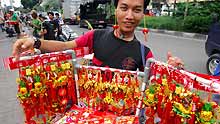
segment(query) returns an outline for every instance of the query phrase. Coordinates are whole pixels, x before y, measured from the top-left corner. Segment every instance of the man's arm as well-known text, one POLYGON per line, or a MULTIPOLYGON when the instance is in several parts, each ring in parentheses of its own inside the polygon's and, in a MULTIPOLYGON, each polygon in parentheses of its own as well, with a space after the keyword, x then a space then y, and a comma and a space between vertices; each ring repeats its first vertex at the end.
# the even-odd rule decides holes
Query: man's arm
MULTIPOLYGON (((45 51, 51 52, 56 51, 61 51, 74 48, 77 47, 75 40, 66 42, 62 42, 53 40, 40 40, 41 44, 39 49, 45 51)), ((33 38, 22 38, 24 39, 19 39, 14 43, 13 48, 12 55, 17 59, 18 59, 21 53, 28 50, 33 49, 34 45, 35 42, 33 38)))
POLYGON ((76 40, 66 42, 62 42, 53 40, 41 40, 41 43, 40 50, 45 51, 53 52, 56 51, 61 51, 74 48, 78 46, 77 45, 75 41, 76 40))
MULTIPOLYGON (((91 49, 92 49, 93 35, 94 31, 91 31, 87 33, 75 40, 64 42, 57 41, 53 40, 41 40, 40 38, 40 46, 38 46, 40 50, 45 51, 52 52, 57 51, 61 51, 69 49, 72 49, 78 47, 82 47, 87 46, 91 49)), ((22 38, 24 39, 19 39, 14 43, 13 48, 12 54, 17 60, 19 57, 20 53, 21 53, 28 50, 33 49, 34 45, 35 42, 33 38, 22 38)))

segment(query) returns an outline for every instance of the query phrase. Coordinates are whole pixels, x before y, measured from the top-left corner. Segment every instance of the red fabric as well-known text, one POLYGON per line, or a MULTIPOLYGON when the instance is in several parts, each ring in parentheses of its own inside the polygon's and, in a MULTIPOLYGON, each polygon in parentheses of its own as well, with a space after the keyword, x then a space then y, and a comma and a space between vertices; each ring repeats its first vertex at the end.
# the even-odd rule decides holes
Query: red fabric
POLYGON ((146 60, 150 58, 153 58, 154 57, 152 51, 149 51, 147 55, 146 56, 146 60))
POLYGON ((95 65, 100 66, 104 63, 98 59, 94 57, 93 57, 92 61, 95 65))
POLYGON ((92 53, 93 51, 93 44, 94 34, 94 30, 92 30, 88 32, 76 39, 77 48, 78 47, 89 47, 89 53, 92 53))

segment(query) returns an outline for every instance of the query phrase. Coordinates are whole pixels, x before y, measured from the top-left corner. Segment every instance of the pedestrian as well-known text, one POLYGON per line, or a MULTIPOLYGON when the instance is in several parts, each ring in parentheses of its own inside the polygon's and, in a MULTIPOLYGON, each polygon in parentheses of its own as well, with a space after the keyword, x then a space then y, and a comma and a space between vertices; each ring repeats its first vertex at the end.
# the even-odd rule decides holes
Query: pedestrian
POLYGON ((2 31, 3 33, 4 29, 4 21, 5 21, 3 16, 0 16, 0 28, 2 31))
POLYGON ((14 9, 10 9, 9 12, 11 16, 10 19, 10 21, 14 22, 13 26, 14 24, 15 33, 16 31, 17 35, 18 39, 21 33, 19 24, 20 22, 19 16, 14 12, 14 9))
MULTIPOLYGON (((144 11, 150 0, 137 0, 133 1, 129 0, 114 0, 116 9, 116 16, 118 24, 118 28, 114 29, 102 29, 92 30, 88 32, 76 39, 71 41, 65 42, 58 42, 54 40, 44 40, 32 38, 20 39, 16 41, 13 47, 13 55, 18 59, 20 52, 22 52, 31 49, 34 47, 44 51, 51 51, 49 52, 57 51, 61 51, 78 47, 85 47, 85 46, 89 47, 89 52, 95 54, 92 61, 95 66, 107 66, 113 68, 132 70, 143 69, 144 64, 146 59, 154 57, 149 47, 144 46, 144 49, 141 49, 141 43, 136 37, 134 33, 135 29, 144 16, 144 11)), ((174 65, 183 65, 182 61, 178 58, 170 56, 168 62, 174 65)))
POLYGON ((56 39, 59 40, 61 39, 59 38, 62 33, 62 27, 60 26, 64 25, 64 23, 62 19, 59 14, 60 13, 55 13, 55 18, 56 16, 55 20, 57 24, 58 22, 58 28, 57 26, 58 31, 57 29, 57 35, 56 39))
POLYGON ((31 22, 28 24, 33 27, 34 31, 33 29, 33 36, 36 37, 40 38, 40 34, 39 34, 41 30, 41 25, 42 25, 41 21, 38 17, 38 15, 36 11, 34 10, 32 10, 31 13, 32 18, 33 18, 31 22))
POLYGON ((54 14, 55 13, 51 12, 46 13, 48 14, 49 20, 45 20, 42 25, 42 27, 45 41, 46 40, 55 40, 56 38, 56 33, 58 30, 58 26, 59 26, 58 22, 54 19, 54 14))

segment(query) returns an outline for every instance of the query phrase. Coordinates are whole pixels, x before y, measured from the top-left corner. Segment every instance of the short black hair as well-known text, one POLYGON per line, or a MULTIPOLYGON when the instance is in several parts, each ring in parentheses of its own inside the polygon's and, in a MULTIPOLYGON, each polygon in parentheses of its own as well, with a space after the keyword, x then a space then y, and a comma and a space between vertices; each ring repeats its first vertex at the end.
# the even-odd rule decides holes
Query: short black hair
POLYGON ((59 16, 59 13, 55 13, 56 16, 59 16))
MULTIPOLYGON (((144 11, 146 9, 149 4, 150 0, 144 0, 144 11)), ((117 8, 118 2, 120 0, 114 0, 114 4, 115 8, 117 8)))
POLYGON ((54 13, 52 12, 48 12, 47 15, 52 14, 50 15, 54 16, 54 13))
POLYGON ((39 14, 39 18, 46 19, 48 19, 46 17, 41 14, 39 14))

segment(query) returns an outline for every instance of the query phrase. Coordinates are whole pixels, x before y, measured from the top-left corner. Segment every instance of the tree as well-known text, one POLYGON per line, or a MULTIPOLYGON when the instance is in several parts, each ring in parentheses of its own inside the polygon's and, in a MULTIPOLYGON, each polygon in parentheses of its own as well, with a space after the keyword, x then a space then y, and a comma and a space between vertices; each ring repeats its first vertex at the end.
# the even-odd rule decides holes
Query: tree
POLYGON ((58 0, 47 0, 47 1, 43 6, 45 10, 46 11, 55 10, 59 10, 60 8, 60 1, 58 0))
POLYGON ((39 0, 21 0, 21 4, 22 4, 24 8, 31 9, 37 4, 41 1, 39 0))

